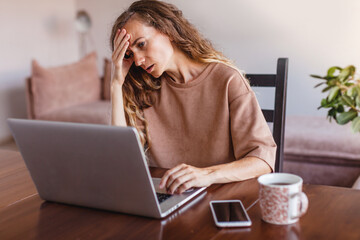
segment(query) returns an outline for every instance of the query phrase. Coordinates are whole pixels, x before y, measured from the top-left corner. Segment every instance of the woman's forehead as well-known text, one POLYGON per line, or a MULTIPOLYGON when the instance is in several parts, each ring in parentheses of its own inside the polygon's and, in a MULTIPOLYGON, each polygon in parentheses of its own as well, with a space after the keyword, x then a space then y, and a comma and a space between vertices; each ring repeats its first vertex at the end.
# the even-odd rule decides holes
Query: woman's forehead
POLYGON ((136 17, 132 16, 123 27, 131 37, 131 43, 137 39, 137 38, 144 37, 150 37, 157 33, 156 29, 152 27, 147 25, 140 20, 136 17))

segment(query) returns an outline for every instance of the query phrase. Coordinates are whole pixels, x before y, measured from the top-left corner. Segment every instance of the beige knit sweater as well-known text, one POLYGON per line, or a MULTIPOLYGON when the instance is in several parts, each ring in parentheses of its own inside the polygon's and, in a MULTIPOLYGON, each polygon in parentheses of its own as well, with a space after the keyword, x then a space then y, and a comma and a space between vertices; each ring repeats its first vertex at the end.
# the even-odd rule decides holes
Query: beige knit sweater
POLYGON ((162 77, 161 90, 155 94, 155 102, 153 106, 144 110, 144 115, 148 123, 152 146, 148 153, 150 165, 166 168, 171 168, 181 163, 185 163, 197 167, 205 167, 229 162, 249 156, 257 157, 263 160, 273 169, 275 163, 276 145, 253 92, 244 77, 236 70, 221 63, 210 63, 196 79, 184 84, 174 82, 167 76, 162 77))

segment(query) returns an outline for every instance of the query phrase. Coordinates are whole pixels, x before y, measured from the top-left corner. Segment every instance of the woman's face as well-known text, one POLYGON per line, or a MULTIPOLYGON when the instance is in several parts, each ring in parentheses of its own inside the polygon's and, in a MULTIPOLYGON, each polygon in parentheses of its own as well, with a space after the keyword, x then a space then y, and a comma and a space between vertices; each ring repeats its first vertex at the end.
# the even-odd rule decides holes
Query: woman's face
POLYGON ((137 66, 142 67, 146 71, 153 76, 157 78, 161 76, 168 68, 170 62, 174 53, 174 49, 168 36, 157 31, 154 27, 148 26, 143 23, 135 17, 133 16, 123 27, 127 32, 130 36, 130 44, 125 54, 125 58, 132 59, 137 66))

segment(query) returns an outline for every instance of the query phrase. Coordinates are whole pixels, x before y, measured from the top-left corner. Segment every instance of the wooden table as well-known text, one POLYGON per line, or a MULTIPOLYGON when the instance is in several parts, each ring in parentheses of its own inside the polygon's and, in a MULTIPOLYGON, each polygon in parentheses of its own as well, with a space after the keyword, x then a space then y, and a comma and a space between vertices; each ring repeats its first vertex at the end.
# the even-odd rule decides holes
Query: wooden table
MULTIPOLYGON (((208 188, 206 193, 202 198, 190 205, 187 205, 165 219, 161 220, 71 206, 43 201, 39 197, 19 153, 11 151, 0 151, 0 240, 11 239, 274 239, 278 240, 285 239, 360 239, 360 191, 356 190, 336 187, 309 185, 305 185, 304 189, 309 199, 309 210, 296 224, 281 226, 269 224, 261 220, 259 204, 254 205, 248 212, 253 224, 251 228, 241 228, 225 229, 217 228, 213 221, 209 206, 209 201, 217 199, 240 199, 247 208, 258 198, 258 185, 256 179, 235 183, 220 185, 214 185, 208 188)), ((163 172, 153 168, 152 175, 157 176, 163 172)))

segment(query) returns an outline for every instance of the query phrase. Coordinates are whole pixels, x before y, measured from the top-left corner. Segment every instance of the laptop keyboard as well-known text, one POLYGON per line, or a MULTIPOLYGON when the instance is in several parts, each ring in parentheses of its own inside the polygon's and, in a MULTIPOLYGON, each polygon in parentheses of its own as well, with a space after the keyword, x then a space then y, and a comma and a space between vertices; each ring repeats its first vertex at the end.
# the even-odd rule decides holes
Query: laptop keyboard
POLYGON ((159 203, 161 203, 171 197, 173 196, 171 194, 157 193, 156 192, 159 203))

